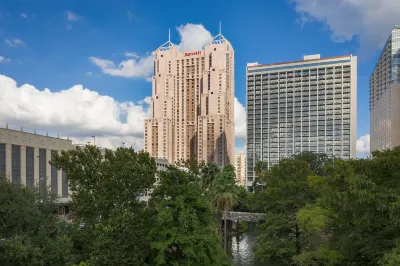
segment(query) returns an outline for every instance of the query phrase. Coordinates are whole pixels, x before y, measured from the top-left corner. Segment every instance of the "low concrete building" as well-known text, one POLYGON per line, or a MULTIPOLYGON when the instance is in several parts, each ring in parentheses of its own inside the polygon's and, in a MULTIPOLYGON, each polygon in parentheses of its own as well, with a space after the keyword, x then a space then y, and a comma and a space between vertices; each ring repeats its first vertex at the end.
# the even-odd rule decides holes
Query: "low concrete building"
MULTIPOLYGON (((168 165, 168 161, 167 159, 155 158, 157 169, 157 171, 164 171, 166 170, 168 165)), ((148 201, 151 197, 151 193, 154 191, 151 189, 144 192, 144 193, 139 196, 141 201, 145 201, 148 202, 148 201)), ((156 176, 156 181, 154 185, 156 188, 158 184, 160 179, 157 173, 156 176)))
POLYGON ((53 166, 49 163, 55 154, 59 153, 63 150, 69 150, 75 148, 71 140, 29 133, 23 131, 13 130, 6 128, 0 128, 0 175, 6 176, 11 182, 24 185, 30 188, 38 187, 39 191, 45 191, 46 187, 50 190, 52 194, 60 197, 60 201, 68 201, 69 189, 65 173, 53 166))
POLYGON ((234 165, 236 177, 236 182, 237 184, 245 186, 246 184, 246 168, 247 170, 246 163, 246 155, 244 154, 236 154, 235 156, 234 165))

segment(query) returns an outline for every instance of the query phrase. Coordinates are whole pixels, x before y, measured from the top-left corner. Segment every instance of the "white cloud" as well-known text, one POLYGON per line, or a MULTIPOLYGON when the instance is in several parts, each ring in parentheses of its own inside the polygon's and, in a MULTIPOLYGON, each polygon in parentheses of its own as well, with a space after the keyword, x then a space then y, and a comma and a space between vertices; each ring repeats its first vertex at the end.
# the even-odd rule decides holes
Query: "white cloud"
MULTIPOLYGON (((143 138, 134 137, 130 136, 97 136, 94 138, 91 136, 87 136, 85 137, 70 137, 74 144, 82 145, 91 144, 91 145, 96 144, 96 146, 104 148, 113 149, 124 146, 125 147, 132 147, 137 150, 142 150, 144 146, 144 143, 143 138)), ((62 138, 66 138, 68 136, 61 136, 62 138)))
POLYGON ((2 56, 0 56, 0 63, 8 62, 12 61, 11 60, 2 56))
POLYGON ((129 21, 136 20, 138 23, 138 18, 137 18, 132 10, 128 10, 127 14, 128 18, 129 21))
POLYGON ((193 51, 198 50, 202 50, 206 44, 212 40, 212 36, 210 32, 204 28, 204 26, 200 24, 186 24, 179 26, 176 28, 180 36, 181 41, 178 46, 178 50, 182 52, 193 51))
POLYGON ((27 45, 20 39, 5 39, 5 43, 11 47, 23 46, 26 47, 27 45))
POLYGON ((89 58, 91 62, 100 67, 103 73, 114 76, 119 76, 129 78, 141 78, 150 79, 153 72, 153 55, 146 55, 148 56, 134 58, 132 59, 124 60, 116 66, 114 62, 110 60, 93 57, 89 58))
POLYGON ((67 10, 66 12, 65 10, 65 16, 67 20, 75 22, 80 20, 83 18, 77 14, 67 10))
POLYGON ((139 56, 135 53, 130 52, 126 52, 123 54, 127 57, 131 57, 136 59, 141 57, 139 56))
MULTIPOLYGON (((111 60, 94 57, 89 57, 90 61, 100 67, 104 74, 129 78, 144 78, 149 81, 151 80, 151 75, 153 74, 154 62, 154 53, 149 53, 144 56, 140 56, 133 52, 127 52, 123 54, 127 57, 133 58, 131 59, 124 60, 117 65, 111 60)), ((176 47, 181 51, 192 51, 202 49, 212 38, 211 33, 200 24, 187 24, 176 27, 181 39, 180 44, 176 47)))
POLYGON ((361 47, 377 48, 383 45, 390 34, 390 31, 396 23, 399 24, 400 12, 400 0, 294 0, 296 11, 300 13, 303 22, 316 21, 324 23, 328 26, 331 33, 331 38, 336 42, 350 41, 354 37, 358 35, 361 47))
POLYGON ((86 76, 90 76, 94 73, 90 72, 86 72, 85 76, 86 74, 86 76))
POLYGON ((151 96, 148 96, 143 99, 144 100, 139 101, 139 104, 146 104, 150 105, 151 103, 151 96))
POLYGON ((235 125, 235 137, 238 138, 246 138, 246 110, 244 106, 244 105, 241 104, 235 96, 234 103, 235 125))
POLYGON ((20 86, 12 79, 0 74, 0 123, 21 126, 25 128, 35 128, 46 131, 53 132, 59 132, 66 136, 72 136, 77 142, 86 141, 95 135, 97 144, 115 147, 119 143, 124 142, 137 148, 142 148, 144 124, 144 119, 149 117, 148 105, 144 102, 137 104, 129 101, 123 102, 119 102, 108 96, 100 95, 96 92, 82 87, 82 85, 76 85, 68 89, 57 92, 53 92, 48 89, 40 90, 31 85, 27 84, 20 86))
POLYGON ((21 13, 20 16, 25 19, 28 19, 28 17, 25 13, 21 13))
POLYGON ((370 152, 370 136, 368 133, 367 135, 361 136, 356 142, 356 151, 359 153, 369 154, 370 152))

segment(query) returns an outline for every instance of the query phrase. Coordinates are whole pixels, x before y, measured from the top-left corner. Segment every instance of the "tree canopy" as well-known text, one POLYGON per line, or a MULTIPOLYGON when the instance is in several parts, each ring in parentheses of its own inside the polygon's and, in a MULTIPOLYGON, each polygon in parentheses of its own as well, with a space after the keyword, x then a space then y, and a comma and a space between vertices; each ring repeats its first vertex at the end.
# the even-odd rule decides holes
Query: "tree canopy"
POLYGON ((74 256, 72 252, 72 242, 69 236, 68 224, 56 218, 57 208, 53 200, 49 194, 39 195, 38 191, 29 189, 18 184, 14 184, 7 181, 4 177, 0 177, 0 265, 11 266, 46 265, 71 265, 74 256))
POLYGON ((278 261, 280 265, 329 265, 333 266, 352 265, 399 265, 400 249, 400 214, 399 210, 400 194, 400 147, 392 150, 373 152, 371 158, 354 160, 331 159, 324 155, 301 154, 280 161, 279 164, 263 172, 266 182, 266 190, 259 195, 264 203, 267 219, 262 226, 262 232, 257 250, 258 257, 278 261))
POLYGON ((183 171, 171 166, 167 171, 160 173, 160 182, 157 188, 153 191, 150 205, 154 214, 150 233, 151 241, 151 249, 153 256, 152 265, 230 265, 230 260, 223 251, 220 245, 220 239, 217 232, 217 225, 213 218, 212 206, 211 202, 201 188, 201 184, 193 173, 183 171))
POLYGON ((155 181, 156 167, 155 161, 144 152, 136 152, 131 148, 119 148, 114 151, 106 150, 104 157, 96 146, 87 145, 86 147, 62 152, 54 157, 52 164, 66 172, 72 193, 71 209, 84 226, 75 237, 75 246, 81 256, 81 260, 96 265, 145 265, 149 254, 150 243, 147 238, 149 230, 149 221, 145 203, 139 201, 139 195, 147 189, 151 189, 155 181))

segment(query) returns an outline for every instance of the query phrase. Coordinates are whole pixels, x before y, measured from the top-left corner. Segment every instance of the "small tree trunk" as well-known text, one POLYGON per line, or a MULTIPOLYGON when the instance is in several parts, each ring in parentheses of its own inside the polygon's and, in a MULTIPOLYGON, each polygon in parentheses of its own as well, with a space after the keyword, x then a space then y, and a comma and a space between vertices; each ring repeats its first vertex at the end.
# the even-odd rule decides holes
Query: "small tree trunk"
POLYGON ((227 251, 227 228, 226 230, 227 226, 226 227, 227 220, 227 216, 226 205, 225 207, 225 211, 224 209, 225 214, 224 223, 224 249, 226 253, 227 251))

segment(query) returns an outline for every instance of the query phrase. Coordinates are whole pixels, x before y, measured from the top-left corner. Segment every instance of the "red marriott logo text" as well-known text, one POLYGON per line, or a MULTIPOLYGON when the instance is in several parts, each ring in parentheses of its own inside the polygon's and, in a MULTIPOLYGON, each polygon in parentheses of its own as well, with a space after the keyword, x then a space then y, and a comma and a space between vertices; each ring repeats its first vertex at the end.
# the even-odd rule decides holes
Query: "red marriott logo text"
POLYGON ((189 52, 184 54, 185 56, 200 55, 201 53, 201 51, 197 51, 195 52, 189 52))

